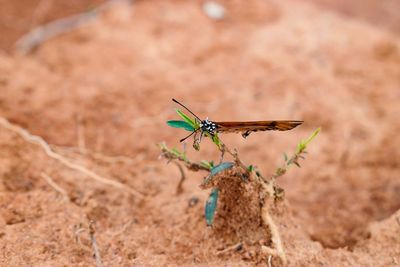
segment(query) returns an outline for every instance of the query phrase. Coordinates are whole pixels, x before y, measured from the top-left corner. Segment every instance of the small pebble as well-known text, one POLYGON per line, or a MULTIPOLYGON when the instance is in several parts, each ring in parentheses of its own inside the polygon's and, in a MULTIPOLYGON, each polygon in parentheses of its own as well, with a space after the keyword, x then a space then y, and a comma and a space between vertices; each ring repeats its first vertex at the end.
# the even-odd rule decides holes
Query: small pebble
POLYGON ((192 197, 190 198, 188 203, 189 207, 192 207, 198 204, 199 200, 199 198, 194 196, 195 197, 192 197))
POLYGON ((225 9, 223 6, 216 2, 212 1, 206 1, 203 5, 203 10, 206 15, 211 18, 215 20, 220 20, 224 18, 225 16, 225 9))

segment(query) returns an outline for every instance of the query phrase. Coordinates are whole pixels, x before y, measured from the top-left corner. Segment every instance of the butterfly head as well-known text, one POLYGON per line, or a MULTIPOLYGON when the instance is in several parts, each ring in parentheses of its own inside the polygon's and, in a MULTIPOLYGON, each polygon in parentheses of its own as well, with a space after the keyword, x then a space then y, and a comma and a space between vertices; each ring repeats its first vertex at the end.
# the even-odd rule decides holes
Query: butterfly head
POLYGON ((207 132, 212 135, 215 135, 216 133, 217 127, 216 123, 213 122, 208 120, 208 118, 206 118, 206 119, 200 122, 200 127, 202 132, 207 132))

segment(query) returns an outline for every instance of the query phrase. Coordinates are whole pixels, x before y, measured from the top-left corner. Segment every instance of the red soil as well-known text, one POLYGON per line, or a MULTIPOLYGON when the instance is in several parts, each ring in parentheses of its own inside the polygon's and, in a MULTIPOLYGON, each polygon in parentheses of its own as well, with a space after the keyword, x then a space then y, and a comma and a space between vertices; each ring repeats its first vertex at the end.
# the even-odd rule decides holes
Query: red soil
MULTIPOLYGON (((378 13, 382 10, 400 10, 400 3, 391 0, 392 8, 378 5, 378 1, 371 1, 359 8, 357 2, 336 4, 332 1, 250 1, 244 5, 236 1, 221 1, 226 8, 226 18, 215 22, 203 13, 200 1, 135 1, 132 6, 120 5, 104 12, 95 21, 44 43, 26 57, 13 52, 11 44, 32 26, 80 11, 101 1, 73 1, 70 9, 49 1, 0 1, 0 14, 8 14, 8 24, 1 23, 0 45, 6 51, 0 55, 0 116, 44 139, 59 154, 68 160, 119 184, 114 186, 69 167, 45 153, 43 148, 27 141, 3 123, 0 128, 0 266, 90 266, 95 264, 89 232, 89 220, 95 221, 95 236, 104 266, 171 266, 178 265, 243 266, 266 263, 253 261, 246 248, 217 255, 218 251, 233 245, 206 226, 203 211, 208 192, 200 189, 202 174, 187 173, 183 194, 175 195, 179 174, 178 168, 157 159, 159 151, 155 144, 163 141, 172 146, 181 147, 178 140, 186 134, 182 130, 169 128, 164 121, 176 118, 172 97, 182 100, 201 116, 218 120, 303 119, 305 124, 289 132, 254 133, 245 140, 239 135, 222 135, 223 142, 238 149, 244 162, 257 165, 266 176, 282 163, 282 151, 293 151, 297 142, 321 125, 322 131, 309 148, 301 169, 292 168, 279 182, 285 190, 285 212, 275 216, 281 233, 289 266, 398 266, 400 262, 400 120, 400 44, 398 23, 400 16, 399 12, 378 13), (193 197, 200 199, 197 205, 188 206, 193 197), (44 11, 37 11, 37 5, 51 6, 44 11), (125 188, 141 192, 143 198, 125 188), (57 186, 50 185, 48 175, 57 186)), ((200 153, 188 148, 190 158, 218 160, 218 153, 208 140, 204 140, 200 153)))

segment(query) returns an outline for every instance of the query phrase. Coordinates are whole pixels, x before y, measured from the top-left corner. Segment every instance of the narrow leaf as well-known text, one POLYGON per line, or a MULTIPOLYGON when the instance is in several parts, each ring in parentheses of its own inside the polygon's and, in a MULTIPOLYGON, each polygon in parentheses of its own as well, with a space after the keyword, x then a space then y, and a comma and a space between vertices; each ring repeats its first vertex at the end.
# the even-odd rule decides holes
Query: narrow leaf
POLYGON ((220 164, 212 168, 211 167, 210 174, 203 180, 202 185, 204 186, 208 185, 213 179, 214 176, 220 172, 224 171, 225 170, 233 167, 234 165, 234 163, 232 162, 224 162, 220 164))
POLYGON ((217 134, 215 134, 212 138, 213 143, 217 145, 219 149, 220 147, 221 149, 221 142, 217 134))
POLYGON ((201 165, 209 169, 212 169, 212 162, 210 162, 206 160, 202 160, 200 161, 200 165, 201 165))
POLYGON ((321 128, 317 128, 310 136, 310 137, 305 140, 301 140, 299 144, 297 146, 296 153, 299 154, 304 152, 307 146, 318 134, 321 130, 321 128))
POLYGON ((214 176, 220 172, 224 171, 224 170, 232 168, 234 165, 234 163, 232 162, 224 162, 216 166, 211 169, 210 174, 211 177, 214 176))
POLYGON ((304 143, 306 145, 308 145, 318 134, 321 130, 321 128, 319 128, 315 130, 311 135, 304 143))
POLYGON ((178 109, 176 109, 177 114, 186 122, 194 128, 198 128, 196 126, 195 120, 193 120, 190 118, 188 116, 178 109))
POLYGON ((219 191, 218 188, 213 188, 206 202, 205 208, 205 212, 206 222, 208 226, 212 226, 213 224, 214 219, 217 206, 218 196, 219 191))
POLYGON ((185 121, 177 120, 171 120, 167 121, 167 124, 172 127, 177 128, 182 128, 186 130, 191 132, 195 131, 194 127, 185 121))
POLYGON ((276 175, 279 176, 280 176, 286 173, 286 169, 282 168, 278 168, 276 171, 276 175))
POLYGON ((173 147, 170 151, 177 156, 180 157, 182 154, 178 149, 174 148, 173 147))

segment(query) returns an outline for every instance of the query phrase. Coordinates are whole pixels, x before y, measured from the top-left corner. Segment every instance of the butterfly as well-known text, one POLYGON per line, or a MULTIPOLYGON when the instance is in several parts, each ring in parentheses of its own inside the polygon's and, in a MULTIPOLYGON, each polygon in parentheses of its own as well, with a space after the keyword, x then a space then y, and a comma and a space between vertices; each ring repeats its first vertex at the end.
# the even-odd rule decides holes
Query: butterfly
POLYGON ((294 128, 303 123, 303 121, 295 120, 279 120, 257 121, 242 121, 244 122, 236 121, 218 122, 210 121, 207 117, 205 120, 201 120, 200 118, 184 105, 175 99, 172 99, 172 101, 180 105, 189 112, 197 119, 199 124, 199 128, 192 132, 192 133, 179 141, 182 142, 194 134, 201 132, 199 141, 205 132, 212 136, 218 133, 241 133, 244 138, 248 137, 252 132, 274 130, 281 131, 285 131, 290 130, 294 128))

